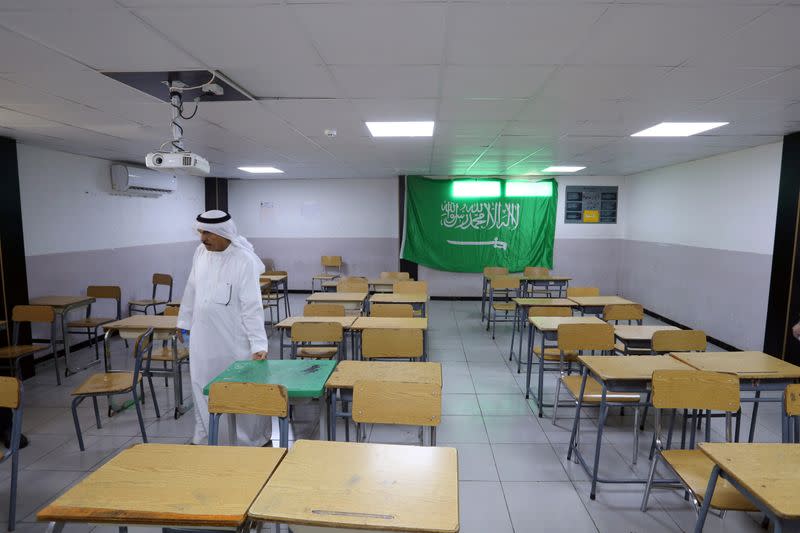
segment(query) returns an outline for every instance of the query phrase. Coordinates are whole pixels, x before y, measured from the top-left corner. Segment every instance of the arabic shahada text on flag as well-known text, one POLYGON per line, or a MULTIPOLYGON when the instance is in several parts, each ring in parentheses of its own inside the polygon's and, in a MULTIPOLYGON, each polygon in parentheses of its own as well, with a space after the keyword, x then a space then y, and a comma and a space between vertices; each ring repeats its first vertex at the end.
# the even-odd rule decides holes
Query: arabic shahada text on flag
POLYGON ((557 199, 557 183, 552 179, 552 196, 527 196, 488 198, 453 198, 451 194, 453 180, 435 180, 411 175, 406 182, 406 200, 405 229, 401 257, 438 270, 461 272, 481 272, 485 266, 505 266, 512 272, 523 270, 527 266, 542 266, 552 269, 552 261, 557 199))

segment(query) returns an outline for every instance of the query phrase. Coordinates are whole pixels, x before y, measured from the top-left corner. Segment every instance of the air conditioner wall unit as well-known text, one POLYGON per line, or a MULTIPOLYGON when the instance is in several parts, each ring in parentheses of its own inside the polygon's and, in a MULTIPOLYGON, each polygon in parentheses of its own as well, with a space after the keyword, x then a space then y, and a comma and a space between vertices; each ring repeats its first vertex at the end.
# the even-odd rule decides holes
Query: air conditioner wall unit
POLYGON ((177 180, 175 176, 141 167, 119 164, 112 164, 111 172, 112 191, 117 194, 132 196, 151 197, 158 197, 176 191, 177 187, 177 180))

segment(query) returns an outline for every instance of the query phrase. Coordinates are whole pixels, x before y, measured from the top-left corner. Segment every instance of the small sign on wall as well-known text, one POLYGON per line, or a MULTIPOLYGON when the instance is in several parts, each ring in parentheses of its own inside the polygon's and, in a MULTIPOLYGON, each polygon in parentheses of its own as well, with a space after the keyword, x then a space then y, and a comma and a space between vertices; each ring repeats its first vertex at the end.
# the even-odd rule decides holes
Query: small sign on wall
POLYGON ((598 224, 617 224, 618 186, 566 186, 565 223, 576 224, 587 223, 598 224))

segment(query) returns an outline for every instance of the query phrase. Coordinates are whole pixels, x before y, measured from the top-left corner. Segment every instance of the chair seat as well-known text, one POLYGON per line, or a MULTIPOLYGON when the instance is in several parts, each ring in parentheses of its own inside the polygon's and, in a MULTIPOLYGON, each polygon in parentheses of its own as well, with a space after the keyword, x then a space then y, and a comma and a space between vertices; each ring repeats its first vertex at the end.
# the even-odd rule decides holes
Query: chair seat
POLYGON ((140 306, 161 305, 165 305, 169 303, 167 300, 147 299, 141 300, 131 300, 128 302, 129 306, 132 305, 140 306))
MULTIPOLYGON (((701 450, 688 450, 677 449, 661 451, 662 456, 679 477, 692 491, 696 496, 699 502, 703 501, 714 464, 701 450)), ((749 502, 742 494, 727 481, 719 478, 712 498, 711 507, 722 510, 747 511, 757 511, 756 507, 749 502)))
MULTIPOLYGON (((634 349, 628 348, 628 354, 635 355, 650 355, 652 350, 640 348, 632 348, 634 349)), ((620 353, 625 353, 625 346, 622 342, 618 341, 615 344, 615 350, 620 353)))
MULTIPOLYGON (((173 361, 173 356, 171 347, 160 347, 158 348, 153 348, 151 356, 151 361, 173 361)), ((189 352, 188 348, 182 347, 178 347, 178 360, 181 361, 189 357, 189 352)))
MULTIPOLYGON (((553 361, 558 362, 560 359, 560 353, 558 348, 554 347, 546 347, 545 352, 544 361, 553 361)), ((568 362, 577 360, 578 355, 577 351, 566 351, 565 354, 564 361, 568 362)), ((533 353, 537 358, 541 358, 541 351, 540 347, 536 346, 533 349, 533 353)))
POLYGON ((516 304, 514 303, 493 303, 492 308, 498 311, 514 311, 516 308, 516 304))
POLYGON ((36 344, 38 345, 25 345, 9 346, 0 348, 0 359, 15 359, 49 349, 49 345, 36 344))
POLYGON ((71 328, 94 328, 99 326, 105 324, 112 322, 116 320, 116 318, 104 317, 90 317, 82 319, 68 322, 67 326, 71 328))
MULTIPOLYGON (((593 378, 588 378, 587 381, 583 399, 583 404, 599 404, 602 397, 602 385, 593 378)), ((582 377, 578 375, 570 375, 561 377, 562 382, 573 397, 577 400, 580 394, 582 377)), ((606 396, 607 402, 617 403, 624 402, 636 403, 640 401, 640 395, 635 393, 620 393, 608 391, 606 396)))
MULTIPOLYGON (((92 375, 77 388, 72 391, 72 395, 76 396, 88 394, 99 394, 121 392, 125 392, 131 389, 133 377, 133 372, 116 372, 112 373, 100 373, 92 375)), ((139 381, 142 380, 140 375, 139 381)))
POLYGON ((331 274, 317 274, 312 277, 312 279, 317 280, 331 280, 336 278, 340 276, 339 275, 331 274))
POLYGON ((336 347, 300 347, 297 351, 297 357, 320 359, 329 359, 335 356, 338 351, 336 347))
POLYGON ((268 294, 262 294, 261 299, 262 297, 262 302, 265 301, 276 301, 283 298, 283 295, 275 293, 272 293, 268 294))

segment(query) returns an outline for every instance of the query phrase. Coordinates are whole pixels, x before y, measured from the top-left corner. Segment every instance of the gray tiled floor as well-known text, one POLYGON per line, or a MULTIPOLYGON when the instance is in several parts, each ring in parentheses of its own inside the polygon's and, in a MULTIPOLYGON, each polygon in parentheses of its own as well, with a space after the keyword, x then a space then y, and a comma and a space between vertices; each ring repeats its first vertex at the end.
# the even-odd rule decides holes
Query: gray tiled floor
MULTIPOLYGON (((459 456, 461 531, 495 533, 541 531, 599 532, 651 532, 692 530, 695 515, 680 493, 668 490, 655 490, 647 513, 639 512, 642 485, 600 485, 596 501, 589 500, 589 479, 578 465, 565 459, 573 409, 561 408, 556 426, 550 421, 551 409, 545 409, 545 419, 536 417, 531 402, 524 399, 524 374, 516 374, 516 363, 507 362, 511 330, 508 324, 498 325, 496 341, 480 326, 478 302, 432 302, 430 306, 429 352, 432 360, 443 364, 443 415, 437 443, 458 448, 459 456)), ((44 525, 35 523, 35 511, 124 448, 141 441, 134 411, 128 410, 110 419, 103 417, 103 428, 96 427, 89 403, 79 409, 87 450, 79 452, 69 409, 69 391, 86 378, 86 372, 67 378, 63 386, 56 387, 52 367, 43 364, 37 377, 25 382, 24 429, 32 444, 22 452, 18 531, 44 531, 44 525)), ((637 466, 632 466, 632 416, 611 416, 604 434, 601 474, 645 474, 651 432, 641 433, 637 466)), ((165 388, 163 380, 155 380, 163 418, 157 419, 149 398, 143 412, 151 441, 185 443, 190 438, 194 421, 191 412, 177 421, 172 418, 172 388, 165 388)), ((723 520, 710 516, 706 531, 761 531, 753 516, 729 512, 723 520)), ((317 404, 313 402, 296 408, 291 439, 312 436, 317 429, 317 404)), ((779 412, 776 404, 768 404, 760 410, 757 440, 779 441, 779 412)), ((415 443, 417 438, 416 429, 377 427, 368 429, 368 439, 382 442, 415 443)), ((581 434, 581 448, 590 451, 596 437, 595 413, 588 409, 581 434)), ((131 363, 120 341, 111 345, 116 369, 131 363)), ((0 466, 0 501, 7 502, 9 463, 0 466)), ((115 527, 68 526, 67 532, 114 533, 115 527)), ((545 397, 553 398, 555 377, 548 373, 545 382, 545 397)), ((94 355, 85 349, 74 360, 87 363, 94 355)), ((294 310, 302 309, 302 296, 292 296, 294 310)), ((277 353, 277 335, 272 335, 273 353, 277 353)), ((5 502, 0 509, 0 520, 5 520, 5 502)), ((144 533, 147 528, 131 528, 131 533, 144 533)), ((338 422, 339 438, 343 438, 343 424, 338 422)), ((714 425, 718 439, 721 426, 714 425)))

